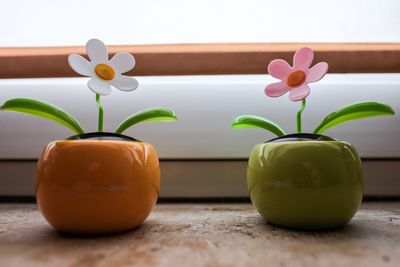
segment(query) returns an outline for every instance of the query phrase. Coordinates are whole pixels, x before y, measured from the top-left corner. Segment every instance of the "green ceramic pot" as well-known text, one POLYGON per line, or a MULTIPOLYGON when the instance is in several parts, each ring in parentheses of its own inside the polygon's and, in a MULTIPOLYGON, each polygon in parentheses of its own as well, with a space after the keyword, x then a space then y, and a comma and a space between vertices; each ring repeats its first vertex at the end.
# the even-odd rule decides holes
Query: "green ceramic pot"
POLYGON ((355 148, 348 143, 335 140, 325 136, 310 134, 294 134, 274 139, 268 142, 256 145, 252 150, 249 160, 247 174, 248 189, 250 194, 251 201, 258 211, 269 223, 283 227, 307 230, 320 230, 336 228, 343 226, 353 217, 361 204, 363 193, 363 185, 361 161, 355 148))

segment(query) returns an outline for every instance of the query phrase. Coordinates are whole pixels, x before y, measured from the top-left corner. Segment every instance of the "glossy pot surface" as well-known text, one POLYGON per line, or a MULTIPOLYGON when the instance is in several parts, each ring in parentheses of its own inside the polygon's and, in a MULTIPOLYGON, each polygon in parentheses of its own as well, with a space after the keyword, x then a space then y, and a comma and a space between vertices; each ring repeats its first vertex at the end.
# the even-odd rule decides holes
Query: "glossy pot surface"
POLYGON ((283 227, 313 230, 337 228, 346 224, 354 215, 361 204, 363 193, 363 185, 361 161, 354 147, 348 143, 337 141, 288 141, 284 141, 259 144, 253 148, 249 160, 247 174, 248 189, 252 203, 263 217, 270 223, 283 227))
POLYGON ((82 234, 105 234, 125 231, 141 225, 153 209, 157 201, 160 185, 160 172, 158 156, 152 145, 140 142, 113 140, 64 140, 49 143, 41 154, 37 166, 36 193, 37 202, 41 211, 48 222, 55 228, 63 232, 82 234))

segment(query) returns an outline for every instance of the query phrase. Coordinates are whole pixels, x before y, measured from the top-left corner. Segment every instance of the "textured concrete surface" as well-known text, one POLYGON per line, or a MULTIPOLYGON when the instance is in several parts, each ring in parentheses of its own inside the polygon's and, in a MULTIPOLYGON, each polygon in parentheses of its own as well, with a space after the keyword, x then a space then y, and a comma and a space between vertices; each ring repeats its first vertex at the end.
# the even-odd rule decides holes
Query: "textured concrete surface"
POLYGON ((348 266, 400 266, 400 202, 369 202, 364 204, 353 220, 344 228, 328 232, 303 232, 281 229, 265 223, 250 204, 160 204, 142 227, 129 232, 111 236, 86 238, 59 234, 48 225, 33 204, 0 204, 0 266, 117 266, 175 266, 188 266, 192 267, 203 266, 230 266, 348 266))

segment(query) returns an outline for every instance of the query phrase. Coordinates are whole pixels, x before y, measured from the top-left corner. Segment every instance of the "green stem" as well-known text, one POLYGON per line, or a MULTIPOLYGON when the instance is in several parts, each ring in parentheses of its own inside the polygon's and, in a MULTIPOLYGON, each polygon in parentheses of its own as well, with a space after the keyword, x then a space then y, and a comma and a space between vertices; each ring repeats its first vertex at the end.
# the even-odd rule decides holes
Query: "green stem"
POLYGON ((302 101, 302 103, 301 107, 297 113, 297 133, 301 133, 302 131, 302 120, 301 116, 303 111, 304 111, 306 105, 306 101, 305 97, 302 101))
POLYGON ((103 132, 103 108, 101 104, 100 99, 101 96, 98 94, 96 94, 96 100, 97 106, 99 110, 98 117, 98 132, 103 132))

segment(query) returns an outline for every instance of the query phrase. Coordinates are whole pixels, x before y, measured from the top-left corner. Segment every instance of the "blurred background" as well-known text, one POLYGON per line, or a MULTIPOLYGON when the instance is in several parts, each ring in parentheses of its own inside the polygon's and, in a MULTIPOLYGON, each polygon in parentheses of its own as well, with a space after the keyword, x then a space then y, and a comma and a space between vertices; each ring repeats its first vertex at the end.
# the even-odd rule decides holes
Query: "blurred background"
MULTIPOLYGON (((260 0, 236 1, 221 0, 217 1, 147 1, 99 0, 95 1, 5 0, 0 11, 0 43, 1 57, 7 59, 8 48, 27 47, 54 47, 83 46, 90 38, 97 38, 109 45, 215 44, 256 43, 298 43, 299 48, 304 43, 355 44, 357 54, 357 44, 386 43, 397 45, 400 41, 400 2, 396 0, 319 1, 315 0, 293 1, 270 1, 260 0)), ((115 90, 103 100, 105 112, 105 130, 112 131, 123 118, 143 108, 165 106, 175 110, 179 119, 173 123, 144 123, 128 130, 127 134, 155 145, 163 162, 161 197, 247 197, 246 184, 246 160, 252 147, 273 137, 270 133, 257 129, 230 129, 232 118, 242 114, 252 114, 265 117, 277 122, 289 132, 295 131, 295 116, 300 104, 292 102, 285 96, 275 99, 264 96, 264 86, 276 80, 266 74, 267 60, 265 62, 265 74, 207 75, 139 76, 139 89, 129 94, 115 90)), ((33 196, 35 162, 41 150, 48 142, 73 135, 68 130, 52 122, 19 114, 0 112, 0 196, 33 196)), ((400 120, 398 116, 375 118, 345 124, 330 130, 325 134, 354 144, 363 158, 366 181, 366 195, 371 196, 400 196, 400 182, 398 175, 400 171, 400 120)), ((400 62, 386 73, 366 73, 360 70, 353 73, 330 73, 321 82, 311 85, 311 93, 303 117, 304 131, 310 131, 326 115, 339 107, 356 101, 375 100, 390 104, 399 115, 400 109, 400 62)), ((87 77, 17 78, 0 79, 0 103, 15 97, 32 97, 55 104, 77 117, 87 130, 96 130, 97 110, 92 92, 86 88, 87 77)), ((383 58, 371 53, 371 60, 379 66, 385 59, 385 53, 383 58)), ((155 57, 154 65, 161 64, 165 57, 155 57)), ((30 68, 35 70, 35 59, 31 59, 30 68)), ((400 54, 400 50, 395 48, 392 52, 400 54)), ((342 53, 336 50, 338 57, 342 53)))

